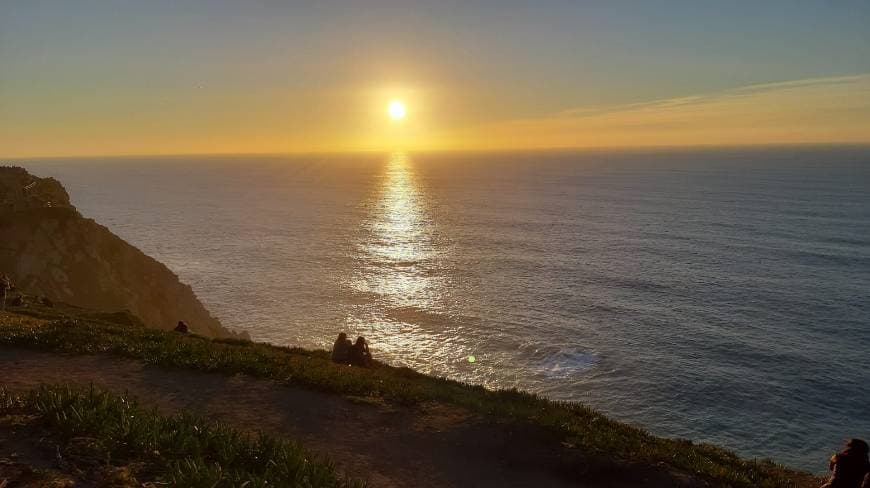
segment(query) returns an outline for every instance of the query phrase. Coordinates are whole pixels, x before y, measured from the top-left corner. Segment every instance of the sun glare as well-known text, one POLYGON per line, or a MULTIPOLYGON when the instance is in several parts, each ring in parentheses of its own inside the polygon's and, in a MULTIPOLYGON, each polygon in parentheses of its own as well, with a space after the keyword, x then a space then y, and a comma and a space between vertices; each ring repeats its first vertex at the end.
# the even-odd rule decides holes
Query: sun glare
POLYGON ((397 121, 404 119, 406 115, 406 106, 401 100, 395 99, 389 103, 387 110, 389 116, 392 120, 397 121))

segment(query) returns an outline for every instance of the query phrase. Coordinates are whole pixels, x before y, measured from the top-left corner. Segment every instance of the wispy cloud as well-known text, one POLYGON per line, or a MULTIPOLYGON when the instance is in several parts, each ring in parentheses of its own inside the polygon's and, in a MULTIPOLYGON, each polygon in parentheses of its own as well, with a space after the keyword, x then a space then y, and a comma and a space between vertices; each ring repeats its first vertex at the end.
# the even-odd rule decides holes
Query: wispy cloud
POLYGON ((870 142, 870 72, 861 75, 807 79, 752 85, 712 93, 604 107, 574 108, 543 117, 507 121, 474 128, 456 136, 470 145, 479 144, 490 147, 510 145, 533 147, 610 146, 724 144, 870 142))

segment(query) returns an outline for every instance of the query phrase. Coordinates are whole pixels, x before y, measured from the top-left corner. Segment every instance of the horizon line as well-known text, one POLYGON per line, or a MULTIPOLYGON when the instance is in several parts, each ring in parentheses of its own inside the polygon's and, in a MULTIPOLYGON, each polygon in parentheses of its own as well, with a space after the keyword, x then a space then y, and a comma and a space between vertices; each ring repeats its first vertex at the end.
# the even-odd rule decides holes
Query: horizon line
POLYGON ((635 152, 656 151, 750 149, 777 148, 870 147, 870 140, 863 142, 817 142, 783 143, 728 144, 651 145, 631 146, 572 146, 458 149, 400 149, 328 151, 245 152, 227 152, 153 153, 99 154, 9 157, 0 155, 0 166, 12 165, 16 161, 85 159, 90 158, 100 159, 165 158, 231 156, 335 156, 372 155, 396 153, 427 154, 488 153, 492 154, 505 153, 587 152, 635 152))

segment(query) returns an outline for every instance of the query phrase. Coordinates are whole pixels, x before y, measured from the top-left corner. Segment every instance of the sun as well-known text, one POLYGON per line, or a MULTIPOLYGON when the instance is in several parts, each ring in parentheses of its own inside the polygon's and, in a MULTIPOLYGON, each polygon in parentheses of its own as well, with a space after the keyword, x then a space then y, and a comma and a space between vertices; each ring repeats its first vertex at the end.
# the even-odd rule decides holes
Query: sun
POLYGON ((387 112, 390 118, 395 121, 399 121, 405 118, 407 112, 405 104, 400 100, 394 99, 389 102, 387 109, 387 112))

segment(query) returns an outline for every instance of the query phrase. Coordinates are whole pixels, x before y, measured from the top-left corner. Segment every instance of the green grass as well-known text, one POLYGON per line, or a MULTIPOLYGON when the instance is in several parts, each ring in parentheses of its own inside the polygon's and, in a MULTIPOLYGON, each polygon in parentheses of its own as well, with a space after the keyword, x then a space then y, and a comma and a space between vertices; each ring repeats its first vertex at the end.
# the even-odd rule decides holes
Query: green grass
POLYGON ((364 485, 339 478, 330 462, 315 458, 295 443, 262 435, 253 439, 222 426, 188 415, 165 417, 143 409, 126 397, 119 397, 93 388, 83 391, 55 386, 40 388, 20 397, 0 388, 0 415, 35 415, 39 423, 53 435, 67 441, 86 438, 102 456, 105 464, 140 466, 136 470, 167 484, 194 488, 287 486, 292 487, 347 487, 364 485))
POLYGON ((379 364, 370 370, 332 364, 327 352, 279 347, 239 340, 212 340, 143 328, 135 319, 123 314, 94 314, 75 309, 63 309, 66 318, 58 318, 59 310, 29 307, 26 316, 0 315, 0 344, 74 353, 103 353, 132 358, 163 367, 194 369, 229 374, 242 373, 275 381, 338 394, 382 398, 386 401, 408 405, 424 402, 441 402, 462 407, 479 414, 509 419, 521 419, 559 431, 567 441, 591 455, 666 466, 704 478, 716 485, 751 488, 797 487, 795 480, 807 480, 808 474, 790 470, 769 461, 744 460, 731 452, 717 447, 684 440, 655 437, 644 430, 608 418, 579 403, 556 402, 516 390, 491 391, 481 387, 421 374, 406 368, 397 368, 379 364))

